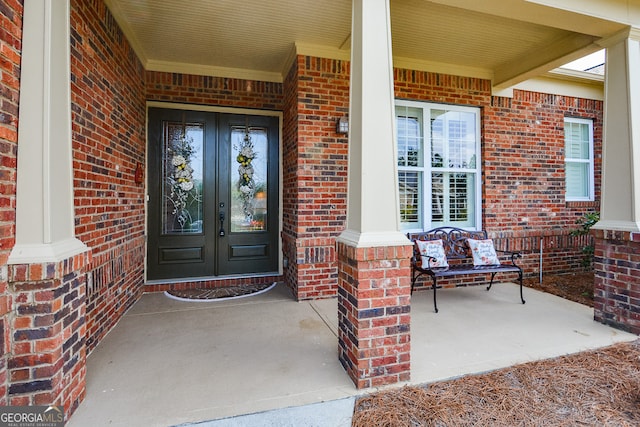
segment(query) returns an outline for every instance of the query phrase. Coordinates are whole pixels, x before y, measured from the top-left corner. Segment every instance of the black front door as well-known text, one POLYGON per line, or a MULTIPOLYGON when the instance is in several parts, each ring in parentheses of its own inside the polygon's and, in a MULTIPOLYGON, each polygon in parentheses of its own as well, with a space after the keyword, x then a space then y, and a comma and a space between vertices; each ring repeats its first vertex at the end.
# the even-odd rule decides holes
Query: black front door
POLYGON ((149 280, 172 279, 273 272, 277 272, 278 250, 278 119, 273 117, 150 108, 148 118, 148 173, 149 185, 147 263, 147 276, 149 280))

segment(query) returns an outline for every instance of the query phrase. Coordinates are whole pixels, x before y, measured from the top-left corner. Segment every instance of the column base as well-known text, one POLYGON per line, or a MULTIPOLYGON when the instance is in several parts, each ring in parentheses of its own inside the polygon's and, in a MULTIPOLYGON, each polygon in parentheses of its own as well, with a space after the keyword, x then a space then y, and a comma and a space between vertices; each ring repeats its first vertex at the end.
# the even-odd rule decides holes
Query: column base
POLYGON ((410 380, 410 259, 413 247, 409 244, 395 246, 357 247, 340 240, 337 245, 339 271, 338 282, 339 352, 339 360, 358 389, 379 386, 410 380))
POLYGON ((8 280, 14 308, 14 314, 10 329, 12 333, 10 341, 11 353, 8 358, 8 404, 13 406, 36 405, 48 405, 63 406, 67 420, 85 396, 86 355, 86 297, 86 276, 85 271, 91 260, 91 253, 88 251, 57 262, 48 262, 8 265, 8 280))
POLYGON ((594 289, 594 319, 600 322, 622 330, 636 334, 640 334, 640 233, 631 231, 595 229, 591 232, 595 239, 595 249, 594 266, 595 270, 594 289))

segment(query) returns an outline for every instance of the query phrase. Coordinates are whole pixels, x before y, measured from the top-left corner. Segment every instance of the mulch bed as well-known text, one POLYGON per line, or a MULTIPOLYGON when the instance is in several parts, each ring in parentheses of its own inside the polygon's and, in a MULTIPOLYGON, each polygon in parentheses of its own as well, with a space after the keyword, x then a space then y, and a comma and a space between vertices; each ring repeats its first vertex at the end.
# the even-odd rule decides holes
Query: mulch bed
MULTIPOLYGON (((519 365, 483 374, 465 376, 454 380, 438 382, 420 387, 410 386, 376 393, 359 399, 356 403, 352 423, 352 427, 493 426, 640 426, 640 340, 600 349, 519 365)), ((524 285, 593 307, 593 272, 579 272, 562 275, 545 275, 541 284, 538 277, 525 280, 524 285)))
POLYGON ((423 387, 408 386, 395 390, 380 392, 360 399, 356 402, 352 427, 450 426, 640 426, 640 340, 630 343, 617 344, 607 348, 570 355, 548 360, 528 363, 483 374, 466 376, 458 379, 431 384, 423 387))
POLYGON ((593 307, 594 283, 594 274, 592 270, 585 272, 580 272, 557 275, 550 275, 552 274, 543 275, 543 279, 541 284, 539 277, 524 279, 523 284, 526 286, 559 296, 569 300, 593 307))

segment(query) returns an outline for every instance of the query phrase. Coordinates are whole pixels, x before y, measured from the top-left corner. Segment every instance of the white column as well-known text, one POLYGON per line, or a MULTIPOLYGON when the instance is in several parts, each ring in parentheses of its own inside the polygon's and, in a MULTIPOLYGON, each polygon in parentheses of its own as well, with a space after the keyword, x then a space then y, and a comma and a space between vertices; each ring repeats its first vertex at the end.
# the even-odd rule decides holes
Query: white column
POLYGON ((640 231, 640 52, 640 31, 631 29, 629 36, 607 47, 606 59, 603 146, 601 220, 594 228, 610 230, 640 231))
POLYGON ((388 246, 407 244, 408 240, 399 230, 399 205, 396 160, 397 156, 395 134, 393 73, 389 0, 353 0, 352 17, 350 95, 350 113, 348 183, 347 225, 339 240, 356 247, 388 246))
POLYGON ((16 242, 9 258, 9 264, 55 262, 86 251, 87 247, 75 238, 74 223, 70 82, 70 44, 69 0, 44 1, 40 0, 25 0, 24 8, 18 137, 16 221, 16 242))

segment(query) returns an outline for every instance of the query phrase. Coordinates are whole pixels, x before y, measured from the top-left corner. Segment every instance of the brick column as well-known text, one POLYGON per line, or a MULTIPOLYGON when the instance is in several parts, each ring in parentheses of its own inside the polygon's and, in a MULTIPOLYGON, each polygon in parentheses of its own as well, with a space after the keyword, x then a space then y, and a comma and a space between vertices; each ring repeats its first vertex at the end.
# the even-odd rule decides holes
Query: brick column
POLYGON ((337 246, 339 257, 339 285, 338 302, 339 332, 339 359, 357 388, 363 388, 388 384, 410 380, 410 259, 412 249, 410 245, 397 246, 358 248, 338 241, 337 246))
POLYGON ((397 156, 394 123, 393 82, 389 0, 353 0, 351 50, 349 156, 348 161, 348 190, 346 227, 337 240, 338 272, 339 334, 340 361, 358 388, 383 385, 410 379, 410 266, 411 244, 404 234, 399 231, 399 204, 396 160, 397 156))
POLYGON ((86 351, 85 342, 86 329, 85 316, 85 300, 86 278, 84 270, 90 263, 90 253, 86 252, 62 261, 37 264, 15 264, 9 266, 9 283, 14 299, 12 322, 11 350, 8 363, 9 381, 9 405, 64 405, 67 420, 85 396, 86 351))
POLYGON ((640 83, 636 77, 640 71, 640 28, 630 28, 626 37, 614 38, 607 47, 605 84, 604 125, 601 219, 591 230, 596 242, 595 255, 595 283, 594 316, 596 320, 636 334, 640 332, 640 100, 637 95, 640 90, 640 83))
POLYGON ((595 228, 606 230, 616 230, 636 232, 640 231, 640 96, 640 80, 636 79, 640 71, 640 28, 631 28, 627 38, 613 40, 612 45, 607 47, 606 62, 604 116, 602 178, 602 197, 600 219, 595 228))
POLYGON ((67 419, 85 394, 85 310, 85 269, 90 261, 90 251, 84 243, 75 238, 70 86, 70 0, 62 0, 54 2, 26 1, 24 7, 18 136, 18 162, 16 189, 16 223, 15 244, 8 258, 7 280, 12 300, 10 336, 6 337, 10 350, 7 358, 8 405, 64 405, 67 419))
POLYGON ((595 272, 594 295, 594 317, 596 321, 636 334, 640 334, 640 233, 611 230, 599 230, 592 230, 596 242, 594 264, 595 272))

